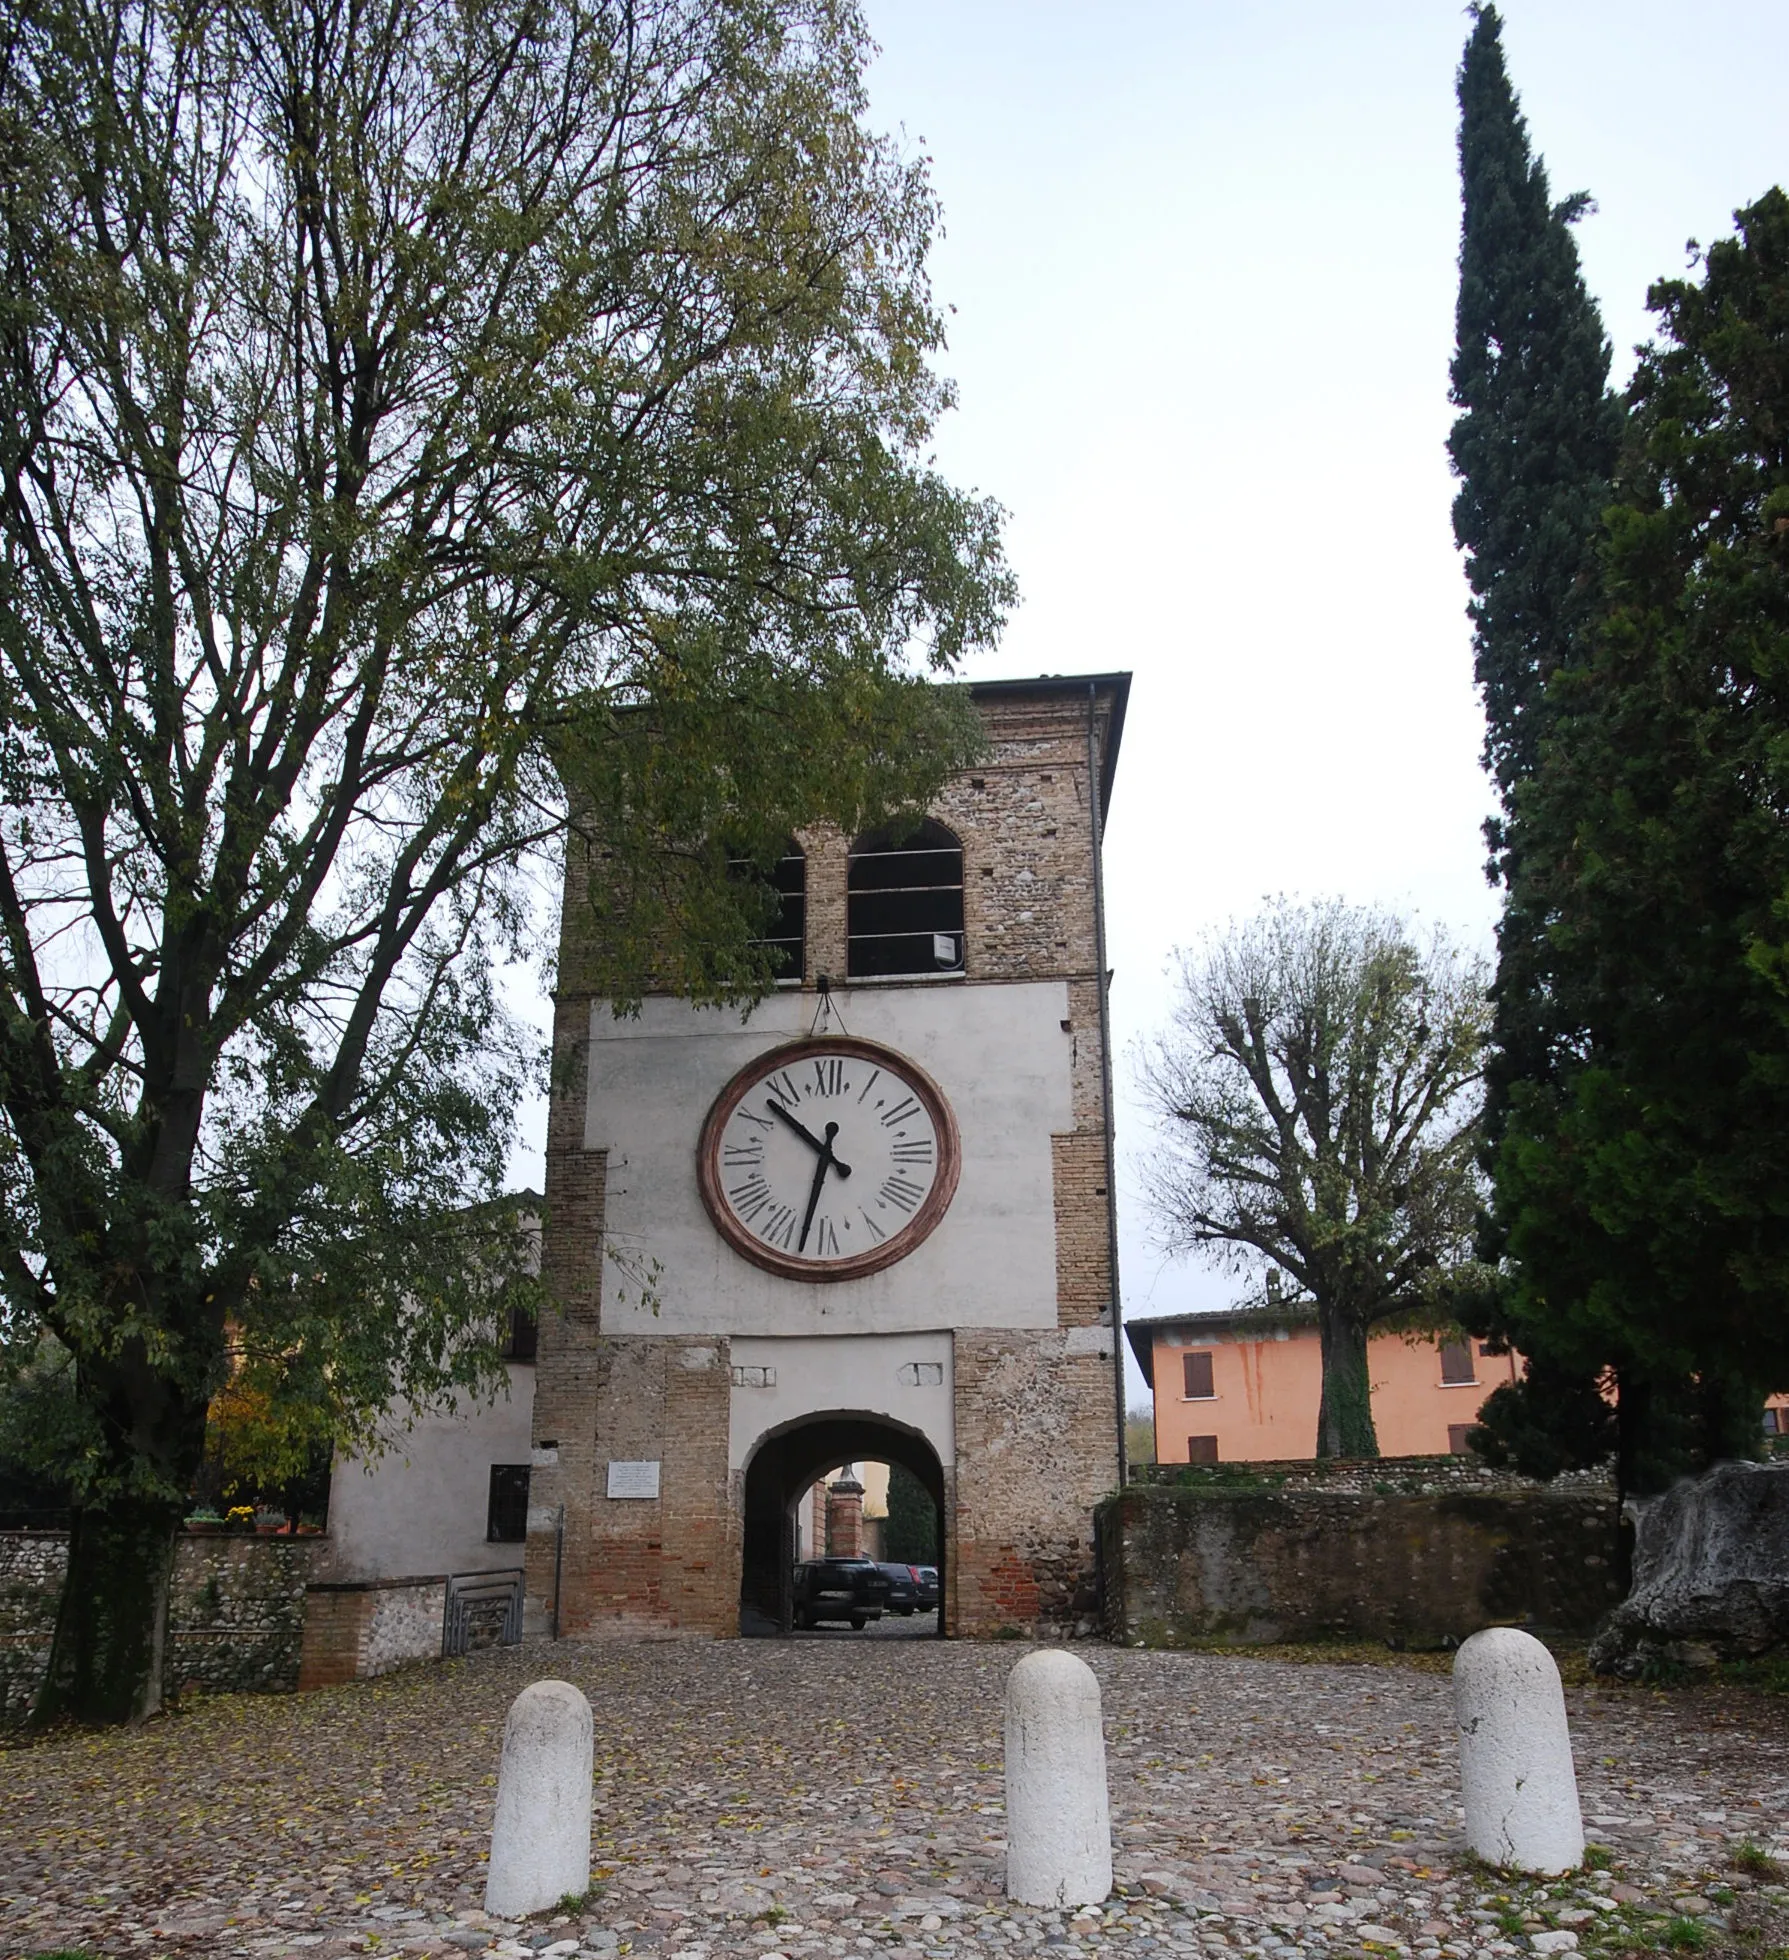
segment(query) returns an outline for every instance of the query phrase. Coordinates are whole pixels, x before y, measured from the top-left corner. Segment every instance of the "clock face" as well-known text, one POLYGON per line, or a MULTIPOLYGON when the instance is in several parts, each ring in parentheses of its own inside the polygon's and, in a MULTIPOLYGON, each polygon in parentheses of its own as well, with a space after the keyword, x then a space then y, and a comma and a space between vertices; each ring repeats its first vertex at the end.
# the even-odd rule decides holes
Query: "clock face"
POLYGON ((912 1251, 934 1229, 954 1194, 961 1157, 955 1123, 944 1097, 923 1071, 893 1051, 846 1036, 799 1041, 761 1056, 734 1077, 712 1107, 703 1130, 697 1166, 704 1203, 718 1229, 740 1254, 768 1270, 812 1280, 853 1279, 879 1270, 912 1251))

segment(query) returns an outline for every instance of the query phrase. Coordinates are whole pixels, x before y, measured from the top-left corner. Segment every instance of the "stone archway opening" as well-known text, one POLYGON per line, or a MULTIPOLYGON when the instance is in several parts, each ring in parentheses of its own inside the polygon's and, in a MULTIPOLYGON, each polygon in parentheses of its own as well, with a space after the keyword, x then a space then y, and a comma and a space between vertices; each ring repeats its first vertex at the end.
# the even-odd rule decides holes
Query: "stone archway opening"
POLYGON ((935 1505, 941 1598, 936 1631, 946 1633, 948 1587, 945 1471, 935 1449, 923 1435, 870 1413, 835 1412, 806 1418, 768 1433, 758 1444, 746 1468, 744 1481, 739 1632, 746 1636, 788 1635, 792 1630, 792 1584, 796 1553, 796 1507, 819 1478, 847 1463, 881 1462, 901 1465, 917 1479, 935 1505))

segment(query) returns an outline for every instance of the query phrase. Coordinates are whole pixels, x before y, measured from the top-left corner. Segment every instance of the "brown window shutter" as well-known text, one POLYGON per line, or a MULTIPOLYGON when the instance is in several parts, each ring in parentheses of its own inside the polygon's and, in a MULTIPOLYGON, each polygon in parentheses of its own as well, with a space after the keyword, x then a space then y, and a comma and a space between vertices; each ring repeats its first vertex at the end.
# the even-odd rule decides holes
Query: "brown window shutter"
POLYGON ((1189 1399, 1206 1399, 1214 1396, 1213 1375, 1213 1353, 1208 1350, 1193 1350, 1183 1354, 1184 1382, 1184 1396, 1189 1399))
POLYGON ((1441 1378, 1444 1385, 1471 1385, 1476 1380, 1470 1343, 1462 1340, 1440 1342, 1441 1378))
POLYGON ((1448 1428, 1449 1452, 1454 1455, 1467 1455, 1471 1453, 1468 1441, 1469 1434, 1473 1424, 1450 1424, 1448 1428))
POLYGON ((1195 1436, 1188 1436, 1188 1459, 1189 1463, 1216 1464, 1219 1460, 1217 1436, 1195 1436))

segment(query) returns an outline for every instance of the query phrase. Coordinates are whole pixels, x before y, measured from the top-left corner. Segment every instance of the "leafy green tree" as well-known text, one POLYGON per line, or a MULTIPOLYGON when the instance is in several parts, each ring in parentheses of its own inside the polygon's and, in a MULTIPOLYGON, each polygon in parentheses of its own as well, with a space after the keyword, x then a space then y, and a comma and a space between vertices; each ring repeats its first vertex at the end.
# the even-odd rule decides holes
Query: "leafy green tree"
POLYGON ((1509 1330, 1522 1349, 1579 1376, 1607 1369, 1618 1386, 1622 1483, 1645 1491, 1719 1456, 1756 1453, 1762 1396, 1789 1375, 1789 805, 1789 198, 1776 188, 1736 217, 1740 233, 1708 250, 1700 278, 1663 281, 1648 295, 1662 328, 1630 388, 1631 431, 1608 520, 1605 616, 1589 656, 1552 676, 1539 767, 1518 798, 1523 879, 1544 929, 1540 978, 1554 1006, 1546 1065, 1513 1086, 1495 1173, 1495 1208, 1510 1254, 1509 1330))
POLYGON ((1370 1330, 1393 1319, 1448 1323, 1460 1285, 1481 1278, 1470 1254, 1478 1202, 1479 1068, 1486 1018, 1481 967, 1437 936, 1420 948, 1396 915, 1330 902, 1304 907, 1285 902, 1212 942, 1199 958, 1183 954, 1172 1024, 1140 1053, 1138 1077, 1159 1121, 1163 1148, 1143 1165, 1145 1188, 1163 1245, 1263 1276, 1260 1300, 1308 1298, 1317 1311, 1323 1360, 1316 1454, 1326 1457, 1376 1457, 1367 1357, 1370 1330))
POLYGON ((155 1707, 171 1550, 233 1337, 326 1385, 337 1417, 495 1382, 503 1294, 526 1263, 520 1203, 491 1202, 534 1047, 504 1015, 499 964, 534 949, 530 876, 551 863, 572 805, 602 840, 600 897, 648 911, 647 937, 693 990, 736 998, 766 981, 750 896, 708 837, 767 859, 799 824, 860 821, 925 795, 965 751, 966 710, 922 678, 994 634, 1010 595, 995 507, 955 492, 924 461, 948 389, 930 366, 942 336, 924 268, 938 213, 921 163, 863 127, 866 30, 850 0, 465 0, 49 0, 10 17, 0 69, 0 249, 0 1284, 7 1354, 29 1353, 46 1326, 74 1358, 82 1432, 68 1580, 37 1718, 126 1719, 155 1707))
POLYGON ((80 1434, 72 1357, 47 1333, 40 1337, 33 1352, 16 1356, 16 1363, 0 1381, 0 1515, 15 1525, 60 1523, 72 1500, 80 1434))
POLYGON ((935 1564, 937 1557, 937 1511, 932 1499, 917 1476, 902 1464, 890 1463, 884 1542, 884 1557, 895 1563, 935 1564))

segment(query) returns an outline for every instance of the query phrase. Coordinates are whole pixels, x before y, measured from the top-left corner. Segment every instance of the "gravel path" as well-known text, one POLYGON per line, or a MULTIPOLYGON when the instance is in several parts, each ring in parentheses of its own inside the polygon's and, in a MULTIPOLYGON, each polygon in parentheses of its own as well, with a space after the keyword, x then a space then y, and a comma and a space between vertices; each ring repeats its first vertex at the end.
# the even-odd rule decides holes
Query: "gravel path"
POLYGON ((1608 1862, 1559 1885, 1516 1882, 1473 1867, 1462 1852, 1447 1678, 1413 1670, 1080 1647, 1103 1687, 1119 1889, 1103 1909, 1078 1915, 1009 1909, 1002 1896, 1001 1693, 1023 1646, 841 1636, 788 1641, 531 1646, 303 1696, 206 1699, 139 1733, 72 1736, 0 1754, 0 1952, 334 1957, 348 1953, 661 1955, 666 1960, 874 1955, 951 1960, 991 1954, 1260 1956, 1280 1960, 1395 1952, 1486 1960, 1572 1949, 1599 1956, 1657 1948, 1789 1960, 1789 1849, 1789 1702, 1715 1691, 1571 1690, 1568 1694, 1587 1829, 1608 1862), (577 1682, 596 1709, 595 1895, 578 1912, 504 1925, 479 1911, 504 1711, 522 1684, 552 1674, 577 1682))

